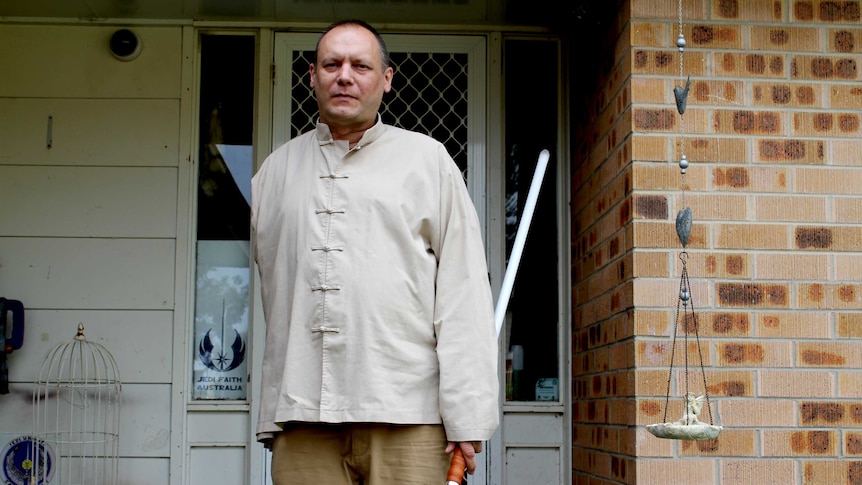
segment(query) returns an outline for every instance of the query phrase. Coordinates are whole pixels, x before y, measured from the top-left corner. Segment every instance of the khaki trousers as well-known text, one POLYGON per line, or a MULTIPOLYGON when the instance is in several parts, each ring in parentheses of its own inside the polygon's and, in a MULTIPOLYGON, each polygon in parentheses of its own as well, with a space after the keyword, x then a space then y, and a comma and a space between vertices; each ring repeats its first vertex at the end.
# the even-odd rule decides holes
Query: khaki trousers
POLYGON ((282 432, 277 434, 272 445, 272 477, 274 485, 444 485, 451 457, 445 450, 447 442, 442 425, 396 425, 373 423, 329 424, 305 423, 286 423, 282 432))

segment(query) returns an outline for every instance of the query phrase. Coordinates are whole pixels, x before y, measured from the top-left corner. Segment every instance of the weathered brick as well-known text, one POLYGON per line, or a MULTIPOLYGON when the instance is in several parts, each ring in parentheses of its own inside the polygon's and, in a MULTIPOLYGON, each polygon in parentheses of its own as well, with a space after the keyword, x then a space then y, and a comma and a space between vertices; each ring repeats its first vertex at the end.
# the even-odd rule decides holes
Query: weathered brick
POLYGON ((796 483, 797 469, 795 462, 790 460, 737 459, 720 460, 720 479, 717 483, 724 485, 776 484, 787 484, 796 483))
POLYGON ((716 283, 716 297, 718 305, 722 307, 780 308, 790 307, 790 289, 788 285, 776 283, 723 282, 716 283))
POLYGON ((831 168, 827 170, 820 170, 812 168, 796 167, 793 171, 793 191, 810 194, 830 194, 837 195, 862 194, 862 171, 850 168, 831 168))
POLYGON ((785 25, 752 25, 749 29, 749 47, 754 50, 781 51, 805 51, 818 52, 822 51, 821 35, 819 29, 804 27, 796 27, 785 25))
POLYGON ((822 197, 791 196, 755 196, 753 210, 759 221, 770 222, 818 222, 827 219, 827 201, 822 197))
POLYGON ((834 455, 840 445, 839 437, 837 431, 823 430, 804 430, 800 431, 782 430, 763 430, 762 435, 763 456, 771 457, 822 456, 834 455))
POLYGON ((862 367, 862 342, 850 341, 842 341, 838 342, 834 341, 812 342, 806 341, 797 343, 796 364, 800 367, 829 367, 858 368, 862 367))
POLYGON ((613 425, 618 425, 625 426, 631 424, 632 417, 635 413, 635 405, 633 401, 628 399, 614 399, 609 401, 609 411, 607 423, 613 425))
POLYGON ((608 347, 608 360, 607 365, 610 370, 628 369, 633 367, 635 362, 634 355, 634 349, 630 342, 626 342, 621 344, 616 344, 612 346, 608 347))
MULTIPOLYGON (((743 253, 708 252, 710 253, 692 253, 688 260, 689 273, 694 277, 719 278, 743 278, 751 276, 751 267, 748 253, 743 253)), ((675 261, 677 266, 681 265, 681 261, 675 261)), ((681 272, 678 268, 677 273, 681 272)))
POLYGON ((714 440, 694 441, 692 440, 680 442, 680 453, 684 456, 717 456, 726 457, 733 456, 737 457, 742 456, 753 456, 755 452, 755 448, 757 440, 756 430, 727 429, 722 431, 720 437, 714 440))
POLYGON ((721 24, 708 24, 697 22, 688 22, 683 27, 683 32, 690 48, 727 49, 738 49, 742 48, 743 37, 740 31, 742 27, 737 25, 721 24))
MULTIPOLYGON (((710 193, 708 194, 685 194, 685 200, 686 206, 691 208, 693 218, 699 221, 712 220, 729 220, 734 221, 747 219, 748 213, 748 197, 741 195, 726 193, 710 193)), ((676 209, 680 210, 683 208, 681 204, 681 195, 676 200, 676 209)), ((676 214, 673 215, 675 220, 676 214)))
POLYGON ((802 485, 809 485, 834 484, 839 485, 858 485, 862 479, 862 461, 848 460, 820 460, 802 461, 801 466, 802 485))
POLYGON ((855 313, 839 313, 837 316, 837 336, 847 338, 858 338, 862 339, 862 313, 855 313))
POLYGON ((672 314, 669 310, 645 309, 635 309, 634 316, 635 334, 639 336, 667 336, 671 335, 672 321, 671 322, 672 314))
POLYGON ((768 428, 785 427, 796 422, 797 403, 789 399, 772 399, 768 400, 752 399, 744 399, 740 400, 718 400, 718 407, 722 425, 727 428, 746 427, 768 428))
MULTIPOLYGON (((670 163, 661 164, 651 163, 635 163, 632 169, 632 187, 636 190, 665 190, 676 191, 681 190, 681 177, 678 165, 670 163)), ((706 169, 701 170, 699 166, 694 169, 690 168, 685 177, 685 190, 690 191, 704 191, 708 185, 707 178, 708 174, 706 169)))
POLYGON ((676 131, 679 120, 676 111, 670 108, 637 108, 633 116, 634 128, 639 131, 676 131))
POLYGON ((721 80, 692 80, 689 96, 689 101, 698 105, 720 106, 737 105, 744 102, 744 86, 741 81, 721 80))
POLYGON ((862 79, 860 73, 858 57, 844 56, 809 55, 792 55, 790 63, 790 79, 807 80, 821 80, 850 81, 862 79))
POLYGON ((765 253, 754 255, 754 278, 758 280, 798 280, 826 279, 829 275, 829 256, 823 255, 788 253, 765 253))
POLYGON ((634 214, 636 218, 666 220, 668 217, 668 201, 666 196, 662 195, 636 194, 633 197, 634 214))
MULTIPOLYGON (((688 171, 689 175, 696 172, 700 162, 736 163, 745 163, 749 161, 745 140, 736 138, 732 139, 695 136, 687 136, 685 140, 686 154, 690 164, 688 171)), ((677 162, 682 157, 679 148, 675 144, 673 160, 677 162)))
POLYGON ((713 17, 728 20, 737 20, 773 22, 782 20, 784 16, 782 6, 782 2, 774 2, 743 0, 719 0, 711 3, 711 12, 713 17))
POLYGON ((791 280, 802 279, 806 280, 817 279, 824 279, 828 276, 829 266, 829 258, 824 255, 798 254, 790 255, 786 253, 765 253, 754 256, 755 266, 754 278, 758 280, 791 280), (792 259, 792 264, 787 263, 792 259))
POLYGON ((654 252, 636 251, 633 256, 633 271, 632 275, 636 277, 670 277, 669 255, 665 252, 654 252))
POLYGON ((632 21, 631 26, 631 41, 633 46, 647 47, 666 48, 672 44, 670 33, 670 24, 661 22, 632 21))
POLYGON ((858 112, 833 112, 801 112, 792 114, 792 134, 798 136, 857 137, 862 135, 862 123, 858 112))
MULTIPOLYGON (((659 0, 631 0, 631 15, 633 19, 642 18, 657 18, 676 19, 678 15, 678 8, 676 4, 672 4, 659 0)), ((706 18, 707 13, 706 0, 694 0, 683 3, 683 19, 701 19, 706 18)))
POLYGON ((686 327, 690 333, 694 331, 694 325, 693 320, 696 320, 698 327, 698 334, 702 337, 711 337, 715 336, 724 337, 743 337, 752 335, 752 326, 749 312, 721 312, 697 311, 692 318, 686 319, 686 327))
POLYGON ((799 283, 797 295, 799 308, 831 309, 836 310, 848 310, 859 309, 862 301, 862 285, 849 283, 799 283))
POLYGON ((833 372, 827 371, 791 370, 759 370, 759 384, 760 388, 759 397, 806 398, 821 398, 834 397, 835 393, 833 372))
MULTIPOLYGON (((679 299, 679 280, 662 280, 643 278, 638 278, 634 283, 634 301, 636 306, 676 308, 679 299)), ((710 304, 709 291, 709 282, 701 279, 691 279, 691 302, 697 308, 701 308, 710 304)))
MULTIPOLYGON (((829 161, 830 165, 862 166, 862 156, 859 155, 862 153, 862 140, 855 140, 837 139, 829 142, 829 161)), ((856 214, 856 220, 862 220, 862 215, 856 214)), ((859 104, 862 105, 862 99, 859 104)))
POLYGON ((788 192, 787 178, 788 170, 782 167, 753 167, 717 166, 712 169, 713 190, 726 190, 752 192, 788 192))
MULTIPOLYGON (((667 385, 669 374, 668 369, 664 368, 658 369, 639 368, 634 371, 638 402, 657 402, 660 396, 662 405, 659 409, 663 410, 663 405, 667 390, 667 385)), ((658 411, 656 406, 651 404, 643 404, 644 408, 638 412, 646 413, 652 420, 658 411)))
POLYGON ((670 83, 667 79, 638 77, 631 80, 631 97, 633 103, 654 104, 669 104, 673 102, 672 88, 670 83))
POLYGON ((798 403, 798 425, 804 427, 825 427, 858 428, 862 423, 862 402, 858 401, 835 401, 829 400, 807 401, 808 400, 798 403))
POLYGON ((833 85, 829 87, 829 107, 836 109, 843 109, 852 110, 857 109, 862 103, 862 87, 855 85, 833 85))
MULTIPOLYGON (((675 355, 674 371, 672 381, 671 398, 677 402, 678 409, 673 412, 674 421, 682 416, 682 410, 683 396, 689 392, 697 396, 705 396, 709 390, 709 386, 720 384, 712 381, 707 382, 707 388, 704 387, 704 372, 701 371, 700 360, 697 351, 690 353, 688 372, 686 372, 684 357, 682 350, 682 346, 678 341, 677 355, 675 355)), ((710 401, 710 409, 706 408, 706 401, 704 401, 701 417, 702 421, 709 422, 710 413, 713 415, 713 421, 716 417, 715 412, 715 401, 711 396, 710 401)), ((707 359, 706 354, 703 359, 707 359)))
POLYGON ((650 161, 667 162, 670 157, 669 140, 666 135, 658 136, 652 136, 641 133, 635 133, 632 137, 632 152, 633 160, 638 161, 650 161))
POLYGON ((696 485, 711 485, 715 483, 718 461, 714 459, 707 459, 703 460, 691 459, 677 460, 645 460, 637 464, 637 480, 632 483, 651 485, 681 484, 696 485))
POLYGON ((746 367, 759 366, 772 368, 781 367, 791 367, 793 363, 791 342, 775 341, 734 341, 730 342, 716 342, 717 365, 724 367, 733 367, 737 366, 746 367))
POLYGON ((745 77, 768 78, 786 78, 789 69, 786 56, 782 54, 766 54, 755 52, 740 53, 732 52, 715 52, 712 57, 712 65, 711 74, 715 77, 730 77, 734 78, 745 77))
MULTIPOLYGON (((661 367, 667 369, 670 364, 672 344, 672 340, 656 340, 644 341, 642 340, 637 342, 637 349, 635 359, 635 365, 638 367, 661 367)), ((697 344, 690 339, 688 347, 689 355, 697 355, 697 344)), ((675 354, 677 354, 682 354, 685 347, 684 343, 681 338, 677 340, 675 354)), ((705 366, 711 366, 710 353, 704 353, 705 366)), ((675 355, 676 360, 679 356, 675 355)), ((638 388, 640 393, 640 385, 638 388)))
MULTIPOLYGON (((712 398, 721 397, 751 397, 756 395, 755 383, 755 371, 741 370, 727 370, 723 369, 718 371, 710 370, 706 370, 706 375, 707 389, 711 398, 713 416, 717 419, 717 410, 716 408, 718 400, 712 398)), ((697 393, 701 393, 702 385, 699 384, 697 393)))
POLYGON ((734 135, 780 135, 786 133, 785 115, 779 111, 768 111, 734 110, 721 109, 715 111, 713 115, 713 129, 719 133, 734 135))
MULTIPOLYGON (((678 75, 679 71, 679 65, 678 52, 675 48, 660 50, 637 48, 632 55, 632 73, 640 75, 663 75, 667 76, 678 75)), ((706 68, 706 52, 688 50, 685 56, 685 71, 687 75, 700 77, 707 75, 706 68)))
MULTIPOLYGON (((668 222, 666 223, 646 221, 638 221, 634 224, 634 244, 640 248, 654 248, 681 249, 681 245, 675 227, 675 223, 668 222)), ((691 234, 688 243, 687 248, 691 249, 704 247, 707 236, 707 226, 695 222, 692 227, 691 234)))
POLYGON ((824 141, 820 140, 804 140, 783 138, 775 139, 766 138, 756 140, 755 145, 755 161, 760 162, 772 162, 810 164, 823 164, 826 160, 826 145, 824 141))
POLYGON ((716 241, 714 248, 719 249, 757 249, 761 250, 774 249, 790 249, 788 229, 782 225, 750 224, 735 224, 725 223, 714 226, 712 233, 716 241))
POLYGON ((860 19, 860 6, 858 0, 843 1, 827 0, 807 0, 795 2, 793 10, 791 12, 791 20, 801 22, 819 22, 840 23, 844 22, 859 23, 860 19))
POLYGON ((857 53, 862 52, 862 31, 844 27, 845 28, 826 29, 827 40, 829 51, 841 53, 857 53))
POLYGON ((820 108, 824 107, 823 90, 821 85, 814 85, 810 84, 771 82, 752 82, 753 104, 754 106, 820 108))
POLYGON ((756 319, 755 334, 761 338, 781 338, 804 339, 817 338, 822 339, 831 337, 831 314, 824 312, 808 312, 802 313, 789 311, 785 312, 778 312, 769 311, 756 313, 756 319))
POLYGON ((862 389, 862 374, 856 369, 849 370, 837 371, 838 379, 838 389, 836 397, 845 398, 851 398, 858 399, 860 396, 860 389, 862 389))
POLYGON ((632 110, 633 130, 640 132, 678 132, 680 124, 684 123, 686 133, 691 134, 705 133, 709 131, 709 119, 707 110, 689 107, 685 112, 684 119, 678 113, 675 108, 636 107, 632 110))

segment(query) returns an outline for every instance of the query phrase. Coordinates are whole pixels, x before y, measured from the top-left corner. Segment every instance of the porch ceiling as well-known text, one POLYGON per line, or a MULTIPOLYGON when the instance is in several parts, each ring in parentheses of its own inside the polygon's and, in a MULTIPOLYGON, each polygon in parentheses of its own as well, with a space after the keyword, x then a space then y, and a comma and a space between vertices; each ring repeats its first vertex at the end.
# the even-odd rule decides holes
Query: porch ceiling
POLYGON ((310 21, 328 22, 338 18, 359 17, 373 22, 424 23, 497 23, 519 25, 538 25, 565 31, 590 22, 596 3, 592 0, 324 0, 26 0, 26 1, 0 1, 0 22, 4 17, 27 18, 123 19, 213 20, 310 21), (427 12, 437 12, 428 17, 427 12))

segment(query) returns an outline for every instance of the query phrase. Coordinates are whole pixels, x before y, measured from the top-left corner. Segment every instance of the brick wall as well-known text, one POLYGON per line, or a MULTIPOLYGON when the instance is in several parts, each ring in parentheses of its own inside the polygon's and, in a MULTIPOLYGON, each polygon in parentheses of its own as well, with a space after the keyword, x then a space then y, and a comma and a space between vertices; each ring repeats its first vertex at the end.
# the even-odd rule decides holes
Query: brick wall
MULTIPOLYGON (((572 239, 574 419, 573 470, 574 483, 700 484, 735 483, 862 484, 862 478, 862 220, 862 2, 805 0, 684 0, 685 72, 692 80, 683 138, 672 91, 679 79, 677 2, 673 0, 630 0, 600 38, 603 53, 593 66, 600 82, 590 91, 574 132, 572 239), (695 222, 688 248, 688 263, 714 420, 726 429, 715 442, 678 442, 654 438, 642 426, 663 420, 680 271, 680 246, 672 223, 682 206, 678 160, 682 143, 691 165, 685 177, 685 206, 691 206, 695 222)), ((692 355, 692 388, 703 389, 696 350, 692 355)), ((678 420, 682 404, 672 401, 667 420, 678 420)), ((683 373, 673 376, 673 398, 683 386, 683 373)))

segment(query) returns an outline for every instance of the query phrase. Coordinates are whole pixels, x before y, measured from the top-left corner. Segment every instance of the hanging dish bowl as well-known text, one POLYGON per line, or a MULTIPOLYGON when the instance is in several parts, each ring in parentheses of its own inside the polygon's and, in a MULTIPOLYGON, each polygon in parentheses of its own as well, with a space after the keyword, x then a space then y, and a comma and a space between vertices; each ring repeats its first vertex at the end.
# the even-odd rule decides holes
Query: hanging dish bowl
POLYGON ((698 418, 702 408, 704 396, 695 397, 691 392, 685 396, 685 412, 682 418, 676 422, 646 425, 646 428, 650 433, 659 438, 683 440, 709 440, 717 438, 723 427, 700 422, 698 418))

